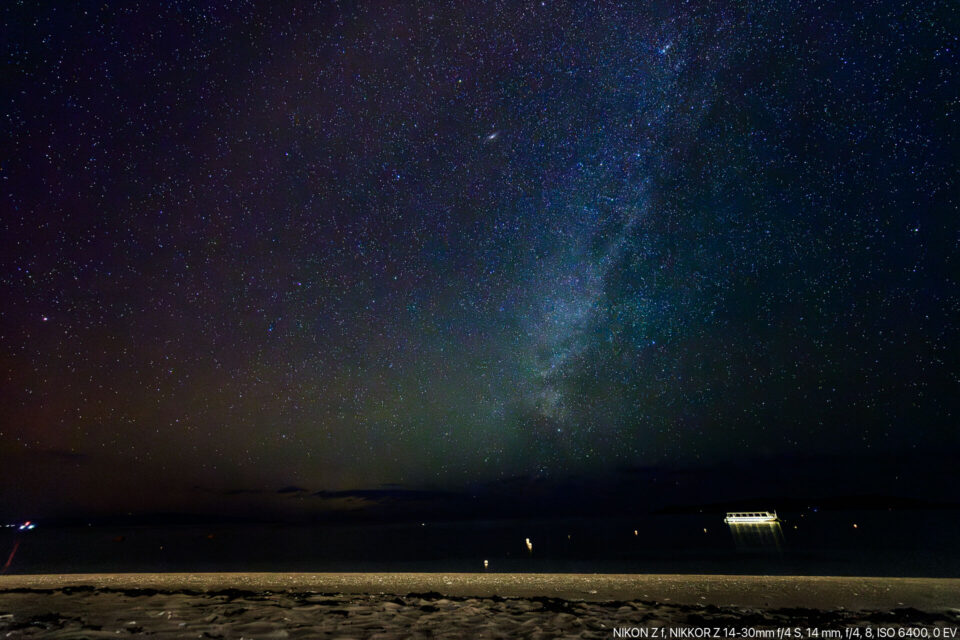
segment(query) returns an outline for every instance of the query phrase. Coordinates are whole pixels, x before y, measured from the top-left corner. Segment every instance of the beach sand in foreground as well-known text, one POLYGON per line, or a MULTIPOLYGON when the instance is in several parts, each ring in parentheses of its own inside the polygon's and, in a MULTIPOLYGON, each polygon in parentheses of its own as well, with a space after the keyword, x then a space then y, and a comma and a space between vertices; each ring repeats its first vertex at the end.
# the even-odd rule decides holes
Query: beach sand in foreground
POLYGON ((100 638, 136 635, 164 638, 199 637, 240 638, 340 638, 477 637, 496 638, 617 637, 614 630, 637 627, 805 628, 836 629, 849 626, 903 625, 955 629, 960 623, 960 579, 942 579, 687 575, 339 573, 219 573, 215 574, 100 574, 0 576, 0 638, 100 638))

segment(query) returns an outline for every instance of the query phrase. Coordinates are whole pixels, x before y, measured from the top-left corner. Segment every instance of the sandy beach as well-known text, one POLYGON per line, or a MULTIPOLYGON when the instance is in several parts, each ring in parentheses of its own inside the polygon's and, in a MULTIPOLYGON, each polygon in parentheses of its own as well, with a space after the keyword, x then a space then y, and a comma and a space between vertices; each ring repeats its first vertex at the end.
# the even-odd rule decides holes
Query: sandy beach
POLYGON ((845 627, 911 626, 936 629, 939 638, 960 626, 960 579, 938 579, 689 575, 341 573, 221 573, 213 574, 117 574, 0 576, 0 638, 101 638, 122 636, 244 638, 398 638, 417 637, 484 638, 627 637, 636 628, 776 629, 781 628, 839 629, 845 627))

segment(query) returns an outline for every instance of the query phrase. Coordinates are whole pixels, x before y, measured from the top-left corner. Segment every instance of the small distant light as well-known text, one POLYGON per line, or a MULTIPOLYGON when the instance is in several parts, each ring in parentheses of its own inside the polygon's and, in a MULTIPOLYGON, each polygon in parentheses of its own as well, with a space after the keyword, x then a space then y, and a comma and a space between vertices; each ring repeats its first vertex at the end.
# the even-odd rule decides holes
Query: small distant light
POLYGON ((708 533, 708 529, 707 528, 703 528, 703 532, 706 533, 708 533))
POLYGON ((859 528, 858 527, 858 526, 855 522, 853 525, 854 530, 855 529, 859 528))
POLYGON ((35 526, 34 524, 30 524, 27 528, 28 530, 32 530, 36 527, 35 526))
POLYGON ((531 540, 528 538, 526 538, 525 541, 526 546, 529 552, 532 552, 532 545, 533 547, 531 540))
POLYGON ((638 530, 634 530, 634 535, 637 536, 638 536, 638 530))
POLYGON ((42 319, 43 322, 47 322, 49 320, 48 316, 43 316, 42 319))
POLYGON ((489 567, 489 561, 485 559, 483 563, 485 569, 489 567))

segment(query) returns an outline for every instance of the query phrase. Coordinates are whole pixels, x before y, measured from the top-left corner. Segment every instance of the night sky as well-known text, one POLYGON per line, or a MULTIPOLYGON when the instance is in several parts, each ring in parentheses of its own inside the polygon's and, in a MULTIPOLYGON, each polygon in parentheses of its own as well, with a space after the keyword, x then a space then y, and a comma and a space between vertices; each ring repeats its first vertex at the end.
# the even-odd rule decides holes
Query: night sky
POLYGON ((0 514, 201 509, 262 493, 274 502, 322 491, 315 501, 335 505, 351 492, 466 491, 519 478, 559 482, 643 470, 732 469, 751 461, 860 460, 866 485, 889 482, 883 461, 958 454, 960 299, 958 283, 958 39, 960 15, 954 2, 537 2, 230 3, 6 3, 2 11, 2 161, 0 175, 0 514))

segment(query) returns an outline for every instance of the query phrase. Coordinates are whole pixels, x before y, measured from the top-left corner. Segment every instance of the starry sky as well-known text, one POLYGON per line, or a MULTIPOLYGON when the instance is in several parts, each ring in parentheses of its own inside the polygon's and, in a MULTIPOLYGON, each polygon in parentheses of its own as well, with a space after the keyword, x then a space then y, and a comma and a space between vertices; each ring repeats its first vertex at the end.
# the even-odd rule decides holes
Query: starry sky
POLYGON ((958 285, 958 11, 950 0, 889 2, 534 2, 118 3, 6 3, 3 9, 3 150, 0 174, 0 508, 181 509, 217 497, 267 491, 282 498, 311 491, 332 502, 352 491, 458 490, 513 478, 581 478, 628 468, 695 469, 824 455, 873 460, 957 452, 960 292, 958 285))

